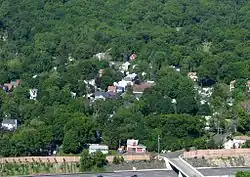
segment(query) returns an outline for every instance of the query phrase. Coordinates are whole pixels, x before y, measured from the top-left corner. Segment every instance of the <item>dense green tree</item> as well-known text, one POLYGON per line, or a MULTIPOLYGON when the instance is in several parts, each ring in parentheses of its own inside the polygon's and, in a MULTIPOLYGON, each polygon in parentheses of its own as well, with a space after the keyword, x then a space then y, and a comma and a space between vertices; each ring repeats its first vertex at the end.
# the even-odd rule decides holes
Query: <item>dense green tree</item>
MULTIPOLYGON (((250 50, 248 42, 250 34, 248 21, 250 8, 250 3, 244 0, 235 2, 234 0, 222 1, 193 1, 188 3, 184 0, 157 0, 146 3, 142 0, 134 1, 84 1, 80 0, 68 1, 43 1, 21 0, 1 0, 0 5, 0 86, 17 79, 21 79, 21 85, 15 88, 10 92, 0 91, 0 118, 20 119, 23 125, 16 131, 12 133, 3 132, 0 141, 0 149, 9 147, 8 151, 0 151, 0 155, 6 156, 11 155, 39 154, 41 149, 45 151, 52 144, 63 145, 63 150, 68 153, 78 153, 89 143, 96 143, 95 131, 100 131, 102 135, 101 141, 112 148, 116 148, 120 139, 136 138, 148 146, 148 150, 156 150, 157 135, 161 135, 164 148, 173 150, 193 146, 200 148, 214 148, 213 143, 204 143, 206 137, 204 133, 204 120, 197 115, 211 115, 217 111, 218 115, 212 117, 211 130, 215 131, 219 124, 224 129, 233 117, 237 117, 237 129, 242 133, 249 133, 249 95, 246 83, 250 76, 249 64, 250 60, 250 50), (128 60, 132 53, 136 54, 136 59, 132 61, 128 72, 138 73, 140 81, 155 80, 155 85, 151 88, 146 90, 138 102, 132 91, 132 87, 128 88, 128 92, 113 100, 92 101, 86 98, 86 94, 93 93, 95 88, 87 84, 87 80, 96 79, 96 85, 104 90, 114 82, 122 79, 123 75, 119 70, 119 64, 128 60), (216 81, 211 99, 205 105, 201 105, 199 96, 194 88, 194 82, 187 77, 187 72, 196 72, 200 80, 206 79, 216 81), (38 95, 36 100, 29 100, 29 92, 30 88, 38 88, 38 95), (229 93, 228 85, 232 80, 236 80, 235 89, 229 93), (180 72, 175 71, 170 65, 178 67, 180 72), (104 70, 103 75, 99 77, 100 68, 104 70), (228 106, 230 98, 234 105, 228 106), (71 92, 76 93, 76 98, 72 97, 71 92)), ((97 166, 92 164, 83 169, 91 170, 90 166, 97 166)))

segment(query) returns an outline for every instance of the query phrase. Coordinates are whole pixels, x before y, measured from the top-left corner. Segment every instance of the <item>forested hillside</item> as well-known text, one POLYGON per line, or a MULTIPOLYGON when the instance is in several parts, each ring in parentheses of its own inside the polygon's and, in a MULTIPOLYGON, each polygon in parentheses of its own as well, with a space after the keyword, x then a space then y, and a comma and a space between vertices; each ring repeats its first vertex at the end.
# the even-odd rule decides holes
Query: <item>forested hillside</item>
POLYGON ((21 126, 14 132, 1 129, 0 146, 0 156, 11 156, 45 154, 50 150, 59 147, 66 153, 79 153, 89 143, 99 143, 106 144, 111 148, 116 149, 120 141, 130 138, 138 139, 151 150, 157 150, 157 135, 161 136, 161 149, 173 150, 194 146, 198 148, 213 148, 217 146, 212 139, 213 133, 217 132, 226 133, 230 132, 233 120, 237 119, 237 133, 249 134, 250 128, 250 102, 247 82, 250 77, 250 1, 244 0, 139 0, 23 0, 0 0, 0 86, 15 80, 21 80, 21 84, 8 92, 0 90, 0 119, 17 119, 21 121, 21 126), (114 99, 98 100, 91 102, 86 95, 93 92, 94 87, 87 87, 86 80, 95 79, 96 84, 103 90, 107 91, 107 87, 120 80, 124 77, 117 67, 110 65, 111 61, 115 63, 124 63, 131 54, 136 54, 136 59, 131 64, 130 72, 135 72, 140 76, 140 80, 154 80, 156 85, 145 91, 140 99, 136 98, 131 89, 127 90, 125 96, 114 99), (200 102, 201 98, 196 88, 209 87, 214 90, 206 105, 200 102), (186 76, 188 72, 197 72, 199 82, 194 82, 186 76), (108 51, 109 57, 99 61, 94 55, 108 51), (36 100, 30 99, 29 89, 38 89, 36 100), (232 80, 236 80, 235 89, 230 93, 229 85, 232 80), (207 121, 204 116, 210 116, 209 130, 205 129, 207 121), (104 69, 103 77, 98 77, 99 69, 104 69), (169 66, 180 68, 179 72, 169 66), (76 97, 71 96, 71 92, 75 93, 76 97), (214 84, 206 84, 208 80, 214 84), (231 101, 233 105, 226 104, 231 101))

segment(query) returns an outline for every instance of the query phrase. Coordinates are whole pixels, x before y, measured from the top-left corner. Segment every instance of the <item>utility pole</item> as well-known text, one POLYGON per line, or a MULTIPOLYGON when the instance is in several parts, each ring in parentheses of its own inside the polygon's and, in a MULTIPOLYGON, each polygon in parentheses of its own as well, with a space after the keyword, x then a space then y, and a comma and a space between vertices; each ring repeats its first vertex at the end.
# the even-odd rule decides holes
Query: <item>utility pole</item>
POLYGON ((157 140, 158 138, 158 161, 159 159, 160 147, 160 136, 159 134, 157 140))

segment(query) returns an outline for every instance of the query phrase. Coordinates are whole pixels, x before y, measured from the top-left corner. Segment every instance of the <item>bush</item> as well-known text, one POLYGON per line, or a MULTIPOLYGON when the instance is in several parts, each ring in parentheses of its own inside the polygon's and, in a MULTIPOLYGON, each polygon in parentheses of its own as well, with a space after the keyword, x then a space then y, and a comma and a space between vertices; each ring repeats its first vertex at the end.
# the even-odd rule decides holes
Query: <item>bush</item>
POLYGON ((119 164, 123 162, 124 162, 124 158, 121 156, 115 156, 113 160, 113 164, 119 164))
POLYGON ((245 172, 241 171, 239 172, 237 172, 235 176, 236 177, 250 177, 250 172, 248 171, 243 171, 245 172))
POLYGON ((108 164, 107 163, 106 156, 102 153, 100 152, 89 154, 89 152, 88 150, 84 150, 81 156, 80 163, 80 169, 82 172, 91 171, 95 169, 100 169, 104 167, 104 166, 108 164))

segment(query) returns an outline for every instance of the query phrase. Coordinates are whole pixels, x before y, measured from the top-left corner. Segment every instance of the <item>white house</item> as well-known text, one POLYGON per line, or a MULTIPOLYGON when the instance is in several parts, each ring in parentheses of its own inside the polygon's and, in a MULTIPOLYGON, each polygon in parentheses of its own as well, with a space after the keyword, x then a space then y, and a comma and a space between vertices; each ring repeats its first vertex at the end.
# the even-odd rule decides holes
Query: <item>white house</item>
POLYGON ((89 154, 97 152, 102 152, 104 154, 108 154, 109 153, 109 149, 107 145, 92 144, 90 144, 89 147, 89 154))
POLYGON ((76 93, 71 91, 70 93, 72 98, 76 98, 76 93))
POLYGON ((2 124, 1 122, 1 126, 3 129, 12 130, 13 130, 17 129, 18 125, 18 120, 16 119, 3 119, 2 124))
POLYGON ((128 61, 124 63, 120 66, 119 70, 120 68, 120 71, 124 72, 128 71, 130 64, 128 61))
POLYGON ((29 90, 30 96, 31 101, 32 100, 36 100, 37 96, 38 89, 31 89, 29 90))
POLYGON ((242 144, 243 145, 247 140, 250 140, 250 137, 246 136, 234 136, 236 137, 232 137, 234 138, 229 140, 225 143, 224 144, 224 148, 227 149, 240 148, 242 144))
MULTIPOLYGON (((125 77, 124 78, 123 80, 128 81, 133 81, 137 75, 136 73, 131 73, 133 74, 129 74, 125 77)), ((132 82, 131 84, 133 84, 132 82)))
POLYGON ((108 49, 106 52, 102 53, 97 53, 97 54, 93 56, 93 58, 97 58, 99 60, 103 60, 108 59, 109 60, 113 58, 109 55, 109 51, 112 49, 108 49))
POLYGON ((116 82, 112 85, 116 86, 117 90, 117 93, 121 93, 125 92, 128 85, 133 85, 133 82, 132 81, 128 81, 122 80, 123 81, 119 81, 117 84, 116 82))
POLYGON ((235 87, 236 80, 234 80, 230 82, 230 91, 232 91, 235 87))
POLYGON ((86 83, 86 88, 89 89, 90 89, 90 86, 93 86, 96 90, 97 88, 95 83, 95 79, 90 79, 92 80, 84 80, 85 85, 86 83))

